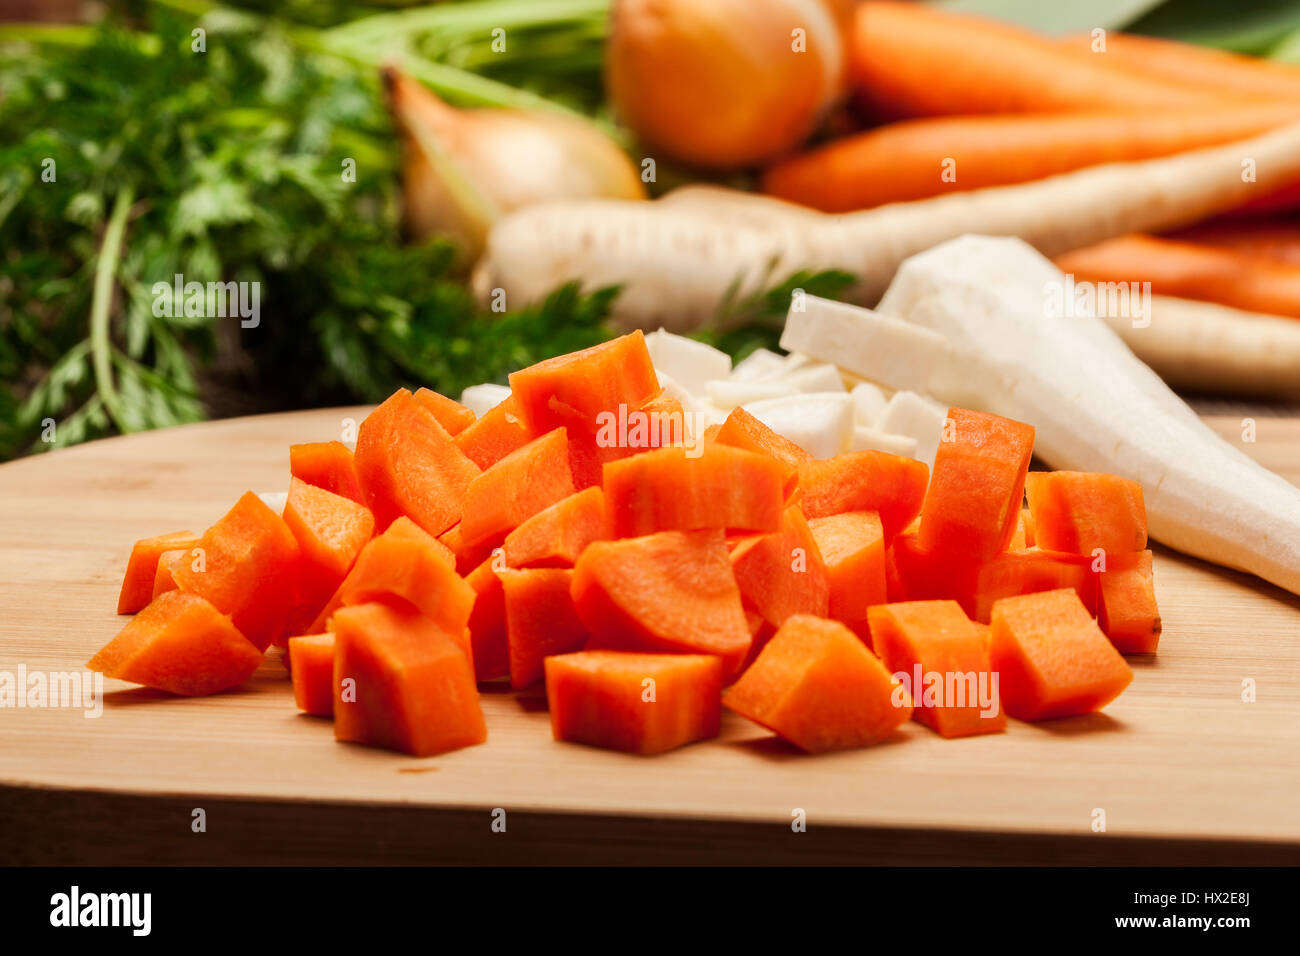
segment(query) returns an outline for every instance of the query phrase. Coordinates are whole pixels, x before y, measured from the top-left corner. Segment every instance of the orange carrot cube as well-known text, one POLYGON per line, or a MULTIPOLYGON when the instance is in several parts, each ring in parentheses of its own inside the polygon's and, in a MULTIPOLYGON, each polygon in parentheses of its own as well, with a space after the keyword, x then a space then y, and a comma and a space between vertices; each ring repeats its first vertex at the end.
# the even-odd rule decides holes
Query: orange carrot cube
POLYGON ((992 612, 990 657, 993 669, 999 673, 1002 702, 1007 714, 1023 720, 1039 720, 1096 711, 1112 701, 1132 681, 1131 669, 1099 628, 1073 590, 1065 589, 1002 599, 994 604, 992 612))
POLYGON ((723 705, 774 732, 807 752, 816 753, 870 745, 890 735, 912 716, 912 702, 905 688, 846 626, 839 623, 808 616, 794 616, 777 631, 752 664, 724 696, 723 705))
POLYGON ((588 651, 548 657, 545 662, 545 680, 554 739, 640 754, 658 754, 695 741, 717 737, 720 727, 722 672, 720 659, 710 655, 640 654, 611 651, 588 651))
POLYGON ((888 669, 908 687, 915 707, 913 717, 946 738, 998 732, 1005 728, 1006 720, 1000 704, 998 682, 991 672, 989 652, 983 636, 955 601, 943 600, 887 604, 871 608, 869 615, 872 645, 888 669))
POLYGON ((484 742, 487 736, 471 664, 458 643, 414 608, 371 603, 341 609, 333 617, 335 648, 333 679, 334 725, 336 739, 396 750, 422 757, 484 742))

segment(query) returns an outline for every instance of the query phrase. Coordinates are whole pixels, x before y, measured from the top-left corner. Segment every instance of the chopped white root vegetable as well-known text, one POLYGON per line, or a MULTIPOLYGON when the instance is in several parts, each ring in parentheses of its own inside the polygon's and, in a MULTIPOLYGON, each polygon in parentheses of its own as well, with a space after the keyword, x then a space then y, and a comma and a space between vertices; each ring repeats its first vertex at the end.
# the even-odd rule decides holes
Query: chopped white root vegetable
POLYGON ((887 399, 880 387, 868 382, 862 382, 855 385, 850 392, 854 405, 856 425, 871 428, 876 426, 884 412, 887 404, 887 399))
POLYGON ((906 436, 916 441, 915 458, 925 462, 932 470, 947 414, 947 407, 929 398, 910 391, 898 391, 890 398, 876 424, 877 429, 889 434, 906 436))
POLYGON ((668 374, 690 393, 698 396, 704 394, 706 383, 712 380, 728 378, 732 370, 730 355, 706 344, 687 337, 674 334, 661 329, 645 335, 645 342, 656 371, 668 374))
POLYGON ((473 411, 476 416, 481 416, 509 397, 511 393, 509 387, 490 383, 466 387, 461 394, 461 404, 473 411))
POLYGON ((792 394, 794 390, 788 385, 779 381, 741 381, 720 380, 708 382, 706 390, 707 398, 719 408, 727 410, 749 402, 782 397, 792 394))
POLYGON ((287 502, 287 491, 279 492, 257 492, 256 495, 265 505, 277 514, 282 514, 287 502))
POLYGON ((959 374, 947 374, 933 392, 954 404, 978 408, 1035 425, 1037 452, 1054 468, 1116 473, 1142 484, 1151 534, 1164 544, 1217 563, 1246 570, 1295 593, 1300 593, 1300 490, 1250 460, 1204 425, 1165 387, 1127 351, 1103 321, 1088 313, 1065 319, 1044 317, 1044 295, 1066 278, 1028 244, 1014 239, 968 236, 941 244, 903 263, 881 306, 945 336, 959 374))
POLYGON ((915 439, 906 436, 890 434, 869 427, 855 426, 850 446, 850 451, 874 450, 911 458, 917 458, 917 443, 915 439))
POLYGON ((829 458, 846 450, 851 439, 853 427, 853 405, 848 393, 808 393, 746 403, 745 410, 769 427, 801 447, 815 458, 829 458))
POLYGON ((656 369, 656 374, 665 397, 674 399, 682 405, 684 411, 693 411, 700 400, 683 386, 677 379, 663 371, 656 369))
POLYGON ((841 374, 834 365, 817 362, 812 362, 796 370, 774 379, 775 383, 784 385, 792 391, 804 393, 823 392, 839 392, 846 391, 841 374))
POLYGON ((805 296, 801 312, 791 306, 780 342, 783 348, 800 351, 821 360, 831 362, 856 375, 898 389, 925 391, 944 346, 942 337, 901 320, 863 308, 814 296, 805 296))
POLYGON ((732 382, 755 381, 773 374, 777 374, 784 368, 787 357, 767 349, 759 348, 735 365, 729 377, 732 382))

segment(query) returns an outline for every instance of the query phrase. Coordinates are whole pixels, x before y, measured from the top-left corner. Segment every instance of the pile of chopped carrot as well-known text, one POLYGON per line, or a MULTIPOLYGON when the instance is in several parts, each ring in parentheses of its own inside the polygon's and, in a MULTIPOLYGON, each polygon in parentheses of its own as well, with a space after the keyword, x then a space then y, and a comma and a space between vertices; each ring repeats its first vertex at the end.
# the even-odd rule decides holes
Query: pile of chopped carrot
POLYGON ((292 446, 289 494, 279 515, 251 491, 205 533, 177 532, 137 542, 130 555, 117 609, 137 615, 89 663, 107 675, 184 695, 210 694, 246 682, 272 645, 284 646, 298 708, 333 721, 337 739, 427 756, 487 740, 478 685, 500 680, 519 690, 544 682, 555 739, 650 755, 719 735, 723 705, 811 753, 867 745, 889 736, 911 717, 945 738, 1001 731, 1008 716, 1031 721, 1093 711, 1113 700, 1133 677, 1121 653, 1154 652, 1160 632, 1141 487, 1112 475, 1028 472, 1034 439, 1030 425, 953 407, 934 464, 866 450, 817 460, 740 409, 699 443, 662 440, 686 434, 680 406, 663 395, 642 334, 636 333, 514 373, 510 397, 480 418, 459 403, 426 390, 398 390, 362 422, 354 451, 338 442, 292 446), (677 428, 628 428, 622 442, 609 440, 608 415, 632 424, 638 414, 677 417, 677 428))

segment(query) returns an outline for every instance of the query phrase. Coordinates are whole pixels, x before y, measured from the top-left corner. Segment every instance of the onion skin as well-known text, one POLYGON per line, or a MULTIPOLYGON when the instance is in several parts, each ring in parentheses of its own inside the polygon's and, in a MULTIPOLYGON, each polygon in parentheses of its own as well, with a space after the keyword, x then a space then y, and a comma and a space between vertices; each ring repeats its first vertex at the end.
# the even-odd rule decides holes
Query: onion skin
POLYGON ((836 7, 812 0, 618 0, 612 8, 606 56, 606 88, 618 114, 646 145, 672 159, 705 169, 726 170, 756 165, 795 148, 809 136, 840 93, 845 55, 836 7), (795 52, 793 30, 804 29, 804 52, 795 52))
POLYGON ((646 199, 645 187, 632 160, 593 124, 565 113, 503 109, 460 109, 450 106, 417 81, 390 67, 383 72, 389 107, 403 140, 403 189, 404 223, 407 236, 415 242, 437 234, 459 242, 464 262, 477 261, 493 223, 506 213, 542 201, 589 198, 646 199))

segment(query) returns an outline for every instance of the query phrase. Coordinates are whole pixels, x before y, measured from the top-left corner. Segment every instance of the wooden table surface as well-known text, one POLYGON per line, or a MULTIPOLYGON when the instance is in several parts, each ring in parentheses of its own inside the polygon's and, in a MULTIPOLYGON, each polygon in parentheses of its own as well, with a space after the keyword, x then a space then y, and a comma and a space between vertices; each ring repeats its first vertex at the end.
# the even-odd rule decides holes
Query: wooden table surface
MULTIPOLYGON (((649 760, 552 741, 541 693, 484 692, 489 742, 425 760, 334 742, 329 722, 296 714, 287 675, 270 660, 246 688, 204 699, 182 699, 108 680, 100 718, 72 708, 0 708, 0 862, 229 863, 780 863, 1300 863, 1300 599, 1251 578, 1157 550, 1156 583, 1165 626, 1159 656, 1133 659, 1135 682, 1105 713, 1036 725, 1012 721, 1006 734, 947 741, 912 723, 896 739, 871 749, 816 757, 801 755, 732 713, 725 715, 722 738, 649 760), (1245 681, 1254 681, 1256 701, 1242 701, 1245 681), (798 810, 806 816, 806 833, 790 827, 798 810), (1105 833, 1094 830, 1098 810, 1105 813, 1105 833), (207 830, 192 827, 200 808, 207 830)), ((245 490, 282 490, 287 484, 287 444, 340 437, 341 422, 364 409, 335 409, 215 422, 97 442, 0 466, 0 672, 78 669, 124 622, 114 614, 117 590, 132 541, 174 528, 204 529, 245 490)), ((1300 418, 1258 418, 1256 443, 1242 446, 1269 467, 1300 481, 1300 418)), ((1240 418, 1218 417, 1211 423, 1228 437, 1240 438, 1240 418)))

